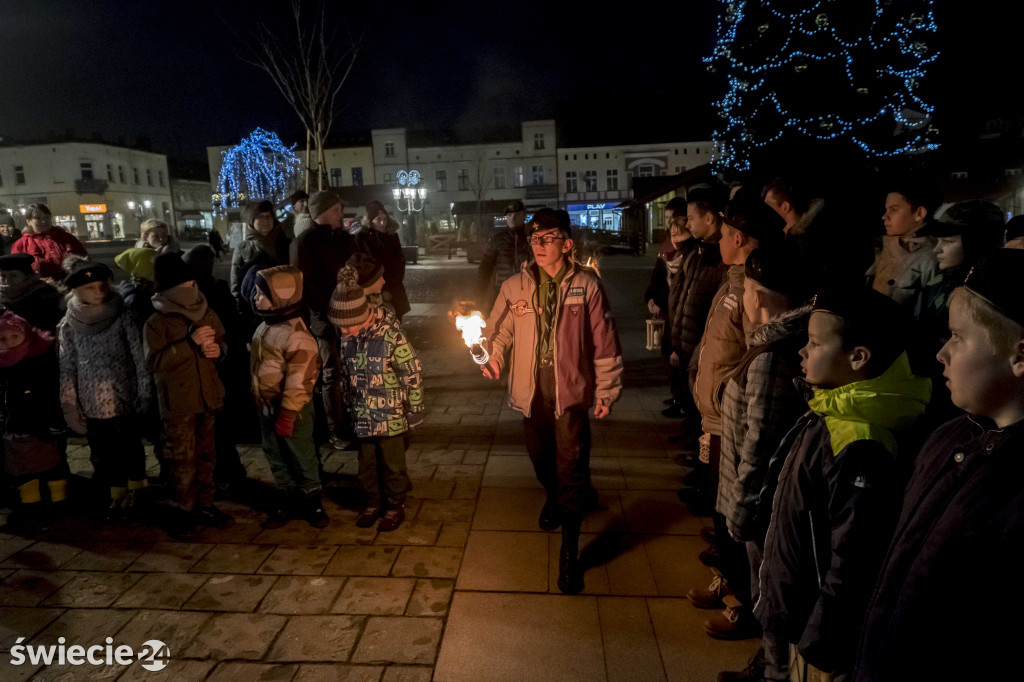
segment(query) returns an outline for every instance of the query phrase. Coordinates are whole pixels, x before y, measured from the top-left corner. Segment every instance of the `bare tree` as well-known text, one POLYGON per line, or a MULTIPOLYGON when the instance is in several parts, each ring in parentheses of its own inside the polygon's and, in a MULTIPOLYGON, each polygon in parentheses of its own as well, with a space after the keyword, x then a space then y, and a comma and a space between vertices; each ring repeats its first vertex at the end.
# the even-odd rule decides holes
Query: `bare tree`
POLYGON ((307 134, 306 163, 306 191, 310 191, 310 143, 314 144, 316 156, 317 189, 323 189, 326 173, 324 143, 336 118, 335 107, 337 96, 352 70, 365 38, 365 28, 357 37, 346 22, 329 24, 324 0, 316 0, 314 7, 304 13, 304 6, 312 3, 302 0, 290 0, 293 25, 271 26, 261 20, 252 25, 248 36, 238 37, 243 48, 242 59, 267 73, 275 85, 300 118, 307 134))
POLYGON ((492 167, 486 157, 486 146, 473 146, 472 151, 472 174, 470 184, 470 188, 474 195, 476 212, 476 219, 474 223, 477 233, 469 235, 470 240, 489 237, 490 229, 485 229, 483 225, 483 204, 489 191, 494 186, 494 179, 492 167))

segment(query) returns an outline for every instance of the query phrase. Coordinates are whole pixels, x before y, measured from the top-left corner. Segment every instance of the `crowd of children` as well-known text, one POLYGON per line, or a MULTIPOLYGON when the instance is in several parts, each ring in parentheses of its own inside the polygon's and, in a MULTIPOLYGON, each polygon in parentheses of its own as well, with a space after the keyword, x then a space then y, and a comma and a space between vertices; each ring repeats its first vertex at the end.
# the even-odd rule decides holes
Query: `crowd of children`
POLYGON ((675 371, 665 416, 684 420, 673 440, 684 449, 676 462, 692 468, 679 495, 695 514, 711 515, 715 524, 702 534, 710 544, 699 559, 713 570, 709 586, 688 591, 694 607, 722 611, 703 623, 710 636, 722 639, 760 638, 763 646, 745 671, 720 673, 719 680, 801 680, 1004 679, 1014 667, 1011 644, 1022 632, 996 617, 1022 602, 1012 587, 991 598, 972 593, 972 585, 1010 585, 1024 530, 1024 497, 1017 446, 1024 410, 1024 307, 1019 291, 1024 251, 1004 247, 1004 219, 999 209, 986 201, 963 201, 934 216, 941 202, 932 188, 919 181, 892 183, 884 208, 885 233, 873 262, 860 260, 859 236, 851 230, 842 246, 822 236, 840 228, 822 199, 800 199, 795 188, 777 179, 758 196, 737 187, 726 202, 714 187, 695 188, 666 207, 669 236, 647 292, 649 309, 667 318, 664 355, 675 371), (718 294, 708 303, 704 279, 715 279, 718 294))
MULTIPOLYGON (((0 423, 4 485, 17 495, 12 521, 29 526, 62 513, 68 497, 67 437, 72 434, 86 437, 93 469, 91 502, 97 523, 154 522, 178 539, 192 540, 202 527, 228 528, 235 520, 215 505, 216 498, 246 476, 236 450, 236 436, 247 416, 259 424, 260 439, 277 491, 264 501, 264 528, 276 528, 297 517, 320 529, 330 523, 321 501, 322 473, 314 430, 314 401, 321 371, 317 342, 310 330, 301 269, 287 262, 287 242, 282 236, 272 253, 285 258, 264 258, 266 237, 278 228, 264 201, 249 208, 257 226, 251 231, 253 247, 232 262, 236 292, 212 275, 215 252, 204 244, 180 254, 163 223, 148 226, 145 238, 113 259, 125 276, 117 287, 110 266, 92 260, 75 246, 58 265, 41 259, 55 250, 32 244, 41 257, 21 252, 0 256, 0 423), (153 439, 163 495, 141 493, 148 481, 144 439, 153 439), (241 279, 250 283, 250 297, 240 301, 241 279), (253 414, 242 416, 229 411, 241 404, 253 414), (238 315, 239 302, 247 308, 247 317, 238 315)), ((387 297, 381 295, 384 267, 370 255, 357 251, 341 271, 327 314, 344 348, 343 407, 358 443, 361 480, 366 497, 357 524, 392 531, 404 521, 404 498, 411 486, 405 468, 406 437, 421 420, 424 408, 420 364, 387 297)), ((49 210, 39 204, 33 214, 47 219, 49 210)))

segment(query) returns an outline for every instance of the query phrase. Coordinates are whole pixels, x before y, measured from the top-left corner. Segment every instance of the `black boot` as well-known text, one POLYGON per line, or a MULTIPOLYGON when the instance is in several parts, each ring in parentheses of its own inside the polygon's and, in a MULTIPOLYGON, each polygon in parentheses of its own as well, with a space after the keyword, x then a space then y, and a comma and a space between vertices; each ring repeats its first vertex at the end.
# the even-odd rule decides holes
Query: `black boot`
POLYGON ((562 532, 562 542, 559 561, 559 573, 557 584, 560 591, 566 594, 578 594, 584 588, 583 571, 578 555, 578 548, 581 520, 578 516, 563 517, 562 532))
POLYGON ((323 508, 321 500, 321 494, 318 492, 312 495, 308 495, 303 499, 301 508, 303 517, 309 525, 315 528, 325 528, 329 523, 329 518, 323 508))

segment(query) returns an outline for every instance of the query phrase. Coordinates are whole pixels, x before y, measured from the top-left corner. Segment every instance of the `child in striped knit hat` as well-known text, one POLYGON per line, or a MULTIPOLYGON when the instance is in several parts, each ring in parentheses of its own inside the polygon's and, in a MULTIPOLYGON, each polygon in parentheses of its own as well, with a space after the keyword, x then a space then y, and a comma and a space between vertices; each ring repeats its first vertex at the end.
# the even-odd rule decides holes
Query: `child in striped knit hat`
POLYGON ((409 430, 421 422, 424 409, 420 362, 397 320, 382 308, 369 306, 355 267, 346 266, 339 273, 339 282, 330 301, 328 317, 339 331, 346 372, 346 401, 359 445, 359 478, 366 497, 365 504, 357 519, 358 527, 371 527, 379 518, 378 531, 390 531, 398 528, 405 518, 404 502, 411 485, 406 471, 405 438, 409 430))

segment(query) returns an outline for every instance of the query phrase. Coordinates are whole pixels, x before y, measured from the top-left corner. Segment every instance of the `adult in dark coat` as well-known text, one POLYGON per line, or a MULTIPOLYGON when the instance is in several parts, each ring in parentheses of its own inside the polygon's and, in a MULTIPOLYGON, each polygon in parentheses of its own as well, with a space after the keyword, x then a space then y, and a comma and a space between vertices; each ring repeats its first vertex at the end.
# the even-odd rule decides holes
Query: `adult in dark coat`
POLYGON ((331 297, 337 284, 338 273, 356 250, 355 240, 345 230, 343 221, 344 207, 337 195, 329 191, 321 191, 313 194, 308 201, 309 214, 315 222, 313 227, 303 232, 291 245, 291 263, 299 268, 303 275, 303 297, 309 316, 310 331, 317 340, 321 361, 321 393, 329 437, 337 445, 347 439, 347 423, 342 397, 339 333, 327 317, 331 297))
POLYGON ((33 269, 34 257, 28 254, 9 254, 0 257, 0 313, 9 310, 27 321, 35 328, 54 333, 56 326, 63 316, 65 311, 63 297, 57 288, 42 279, 33 269))
POLYGON ((404 285, 404 279, 406 264, 398 234, 399 224, 392 219, 379 201, 374 200, 367 203, 367 212, 362 222, 362 228, 355 237, 359 250, 371 256, 384 266, 384 282, 383 293, 386 301, 391 303, 399 320, 411 309, 404 285))
POLYGON ((506 207, 505 214, 507 228, 491 236, 483 252, 478 270, 479 294, 486 310, 490 308, 503 282, 510 277, 520 272, 522 264, 531 260, 533 256, 532 251, 525 228, 526 214, 525 207, 521 201, 515 200, 506 207))
POLYGON ((268 265, 283 265, 289 263, 289 248, 291 243, 277 219, 273 203, 265 200, 258 202, 252 202, 247 208, 243 240, 234 251, 231 264, 230 291, 237 301, 236 308, 250 332, 254 331, 258 323, 251 314, 251 302, 242 300, 241 286, 247 272, 256 263, 268 265))
POLYGON ((17 229, 13 216, 9 213, 0 213, 0 255, 11 254, 11 247, 21 236, 21 231, 17 229))

